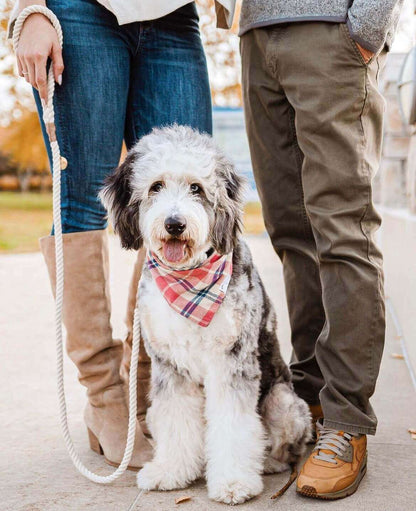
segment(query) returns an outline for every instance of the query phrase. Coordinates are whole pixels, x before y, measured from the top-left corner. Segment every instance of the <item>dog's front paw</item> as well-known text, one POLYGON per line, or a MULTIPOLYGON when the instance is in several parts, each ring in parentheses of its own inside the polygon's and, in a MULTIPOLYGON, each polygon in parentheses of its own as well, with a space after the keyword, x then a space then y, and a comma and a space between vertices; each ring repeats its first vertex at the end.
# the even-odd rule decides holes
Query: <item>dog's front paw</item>
POLYGON ((177 470, 171 467, 154 462, 149 462, 144 465, 137 475, 137 484, 139 488, 146 490, 164 490, 164 491, 184 488, 188 486, 188 481, 177 474, 177 470))
POLYGON ((262 477, 257 474, 251 474, 244 479, 229 479, 212 484, 208 484, 208 492, 211 499, 221 502, 232 505, 240 504, 260 494, 263 489, 262 477))
POLYGON ((150 462, 144 465, 142 469, 138 472, 137 477, 137 483, 138 487, 144 490, 155 490, 159 488, 160 483, 163 478, 164 474, 162 467, 157 464, 158 463, 150 462))

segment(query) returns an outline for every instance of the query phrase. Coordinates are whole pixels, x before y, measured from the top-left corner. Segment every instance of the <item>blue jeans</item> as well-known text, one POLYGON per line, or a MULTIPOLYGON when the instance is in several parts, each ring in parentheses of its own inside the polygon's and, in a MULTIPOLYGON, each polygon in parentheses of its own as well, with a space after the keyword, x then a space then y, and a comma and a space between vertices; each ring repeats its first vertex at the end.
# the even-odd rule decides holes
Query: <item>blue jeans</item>
MULTIPOLYGON (((189 125, 203 132, 212 133, 212 111, 206 61, 199 34, 198 17, 194 3, 190 3, 170 14, 157 20, 119 26, 115 17, 94 0, 48 0, 47 5, 57 15, 63 28, 64 40, 63 56, 65 67, 62 86, 56 86, 54 104, 57 135, 62 155, 68 160, 68 167, 62 173, 62 224, 64 233, 103 229, 107 226, 106 213, 97 196, 105 177, 118 165, 123 139, 129 148, 141 137, 157 127, 174 123, 189 125)), ((42 129, 50 158, 49 142, 42 121, 42 129)), ((41 112, 39 96, 35 90, 35 98, 41 112)))

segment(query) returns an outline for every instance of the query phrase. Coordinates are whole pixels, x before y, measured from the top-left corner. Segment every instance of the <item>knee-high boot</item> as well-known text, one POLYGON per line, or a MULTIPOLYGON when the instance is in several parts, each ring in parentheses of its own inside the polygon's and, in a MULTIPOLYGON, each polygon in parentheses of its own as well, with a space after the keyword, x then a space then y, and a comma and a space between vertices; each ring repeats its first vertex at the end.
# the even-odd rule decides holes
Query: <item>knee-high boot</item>
MULTIPOLYGON (((88 401, 84 416, 92 449, 104 455, 107 462, 112 465, 117 465, 121 462, 126 443, 128 423, 128 409, 126 385, 120 371, 123 354, 123 343, 113 339, 110 319, 111 311, 108 277, 109 266, 108 259, 108 240, 105 230, 63 234, 64 252, 64 288, 63 319, 66 329, 66 347, 69 356, 79 369, 79 382, 87 388, 88 401)), ((152 457, 152 448, 137 423, 136 435, 133 454, 129 468, 137 469, 152 457)), ((55 294, 55 248, 53 235, 40 239, 40 245, 49 273, 52 289, 55 294)))

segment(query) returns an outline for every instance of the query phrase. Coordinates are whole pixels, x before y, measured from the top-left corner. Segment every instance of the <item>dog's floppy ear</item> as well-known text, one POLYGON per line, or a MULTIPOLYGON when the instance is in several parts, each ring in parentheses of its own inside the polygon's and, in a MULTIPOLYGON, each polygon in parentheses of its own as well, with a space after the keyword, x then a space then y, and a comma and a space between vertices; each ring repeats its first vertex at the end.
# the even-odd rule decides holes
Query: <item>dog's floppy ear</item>
POLYGON ((219 254, 226 254, 232 251, 236 244, 242 229, 242 218, 243 192, 245 181, 242 177, 238 175, 233 165, 225 157, 221 156, 218 161, 216 169, 217 179, 217 194, 215 208, 215 216, 211 236, 213 247, 219 254))
POLYGON ((139 213, 140 201, 131 202, 132 191, 131 182, 134 164, 138 158, 138 154, 133 152, 128 154, 123 163, 111 175, 106 178, 104 188, 100 191, 99 196, 103 204, 107 210, 115 232, 119 235, 122 247, 128 249, 133 249, 137 250, 141 247, 143 242, 139 227, 139 213))

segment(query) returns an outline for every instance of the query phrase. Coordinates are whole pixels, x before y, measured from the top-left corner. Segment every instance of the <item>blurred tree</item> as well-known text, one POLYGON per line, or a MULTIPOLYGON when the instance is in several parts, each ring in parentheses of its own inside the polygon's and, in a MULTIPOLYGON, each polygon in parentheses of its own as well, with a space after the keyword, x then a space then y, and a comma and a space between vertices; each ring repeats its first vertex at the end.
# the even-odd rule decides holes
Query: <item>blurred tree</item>
POLYGON ((0 39, 0 66, 2 95, 5 99, 1 106, 0 115, 0 121, 3 128, 0 135, 0 149, 6 158, 10 160, 8 170, 12 173, 17 174, 21 191, 26 191, 31 185, 31 177, 36 174, 44 174, 48 172, 47 154, 44 146, 38 118, 30 88, 23 79, 17 76, 15 62, 11 44, 7 39, 7 25, 12 4, 10 0, 0 3, 0 24, 1 28, 0 39))
POLYGON ((45 150, 37 113, 26 109, 18 119, 14 119, 9 125, 1 143, 1 149, 6 155, 10 157, 11 162, 16 164, 18 172, 20 187, 22 191, 28 190, 31 178, 34 174, 44 174, 48 173, 48 160, 46 150, 45 150))
MULTIPOLYGON (((14 165, 12 163, 9 156, 4 153, 0 151, 0 190, 3 191, 4 190, 15 191, 20 189, 19 181, 17 176, 18 172, 17 167, 14 165)), ((2 136, 2 131, 0 127, 0 139, 2 136)))
POLYGON ((201 37, 205 48, 209 70, 213 104, 219 106, 242 106, 242 101, 240 77, 241 71, 239 52, 239 42, 237 34, 240 6, 240 2, 237 2, 237 7, 233 26, 231 31, 216 28, 216 22, 214 0, 197 0, 198 11, 200 16, 201 37))
POLYGON ((15 174, 17 171, 17 167, 13 166, 10 159, 4 152, 0 152, 0 176, 6 174, 15 174))
POLYGON ((13 53, 11 41, 7 39, 7 29, 9 16, 13 2, 10 0, 0 0, 0 61, 1 91, 2 101, 0 107, 0 124, 6 126, 14 119, 20 118, 27 109, 34 111, 34 103, 30 88, 24 80, 17 75, 17 70, 13 53))

